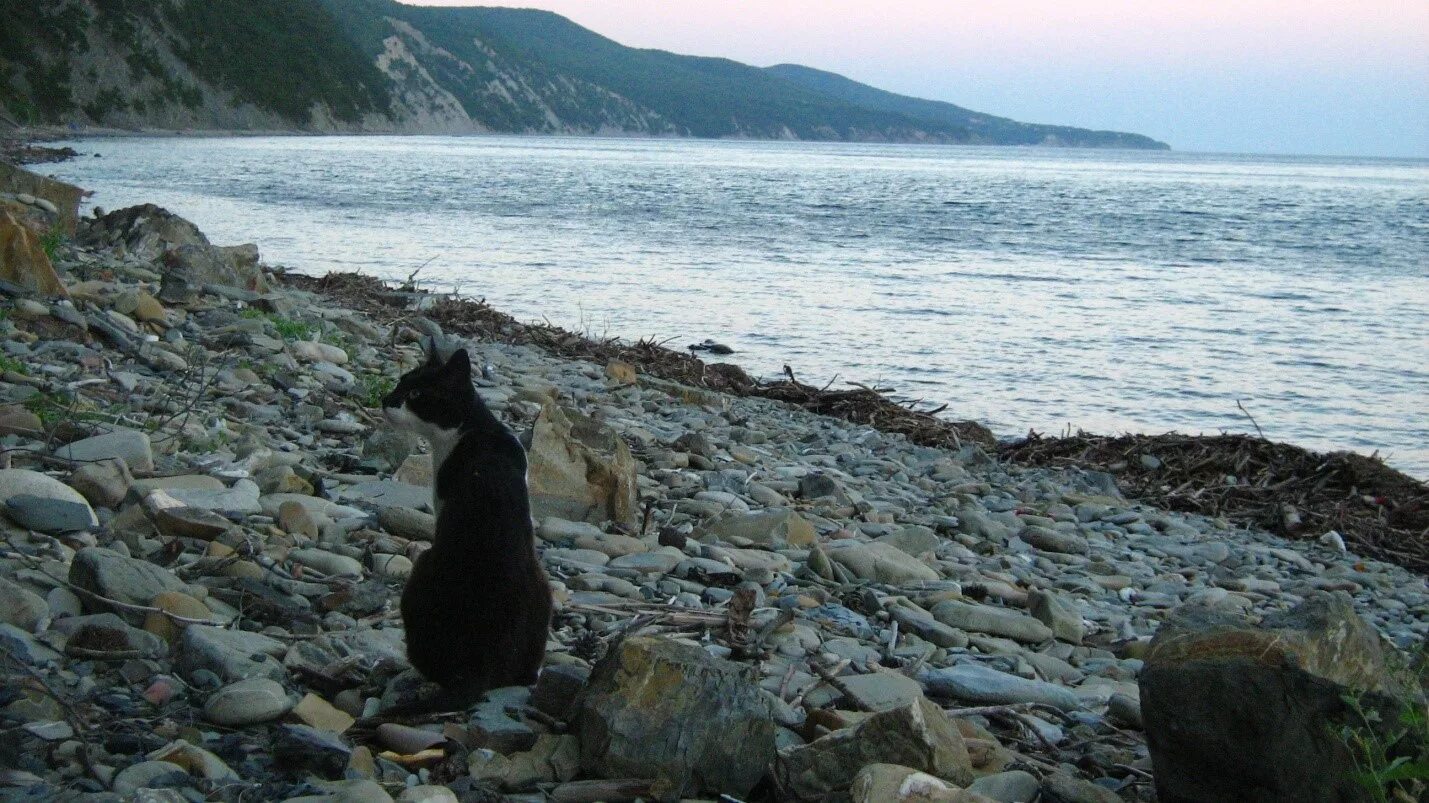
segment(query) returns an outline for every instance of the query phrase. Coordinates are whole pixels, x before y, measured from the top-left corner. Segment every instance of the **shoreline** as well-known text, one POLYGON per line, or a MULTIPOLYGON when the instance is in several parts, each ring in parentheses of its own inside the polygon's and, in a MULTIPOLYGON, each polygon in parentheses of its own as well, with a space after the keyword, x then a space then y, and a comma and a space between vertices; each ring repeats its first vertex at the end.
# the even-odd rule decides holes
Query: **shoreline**
MULTIPOLYGON (((1216 516, 1292 538, 1322 538, 1331 532, 1365 553, 1429 575, 1429 484, 1391 467, 1378 458, 1347 450, 1320 452, 1243 433, 1187 436, 1177 432, 1151 433, 1048 435, 1031 432, 1025 436, 1000 439, 982 423, 938 417, 947 405, 929 411, 909 408, 874 388, 858 385, 852 390, 820 388, 798 382, 793 371, 783 380, 759 382, 733 364, 711 363, 642 339, 631 344, 616 337, 599 342, 548 324, 524 324, 478 300, 420 291, 393 294, 437 299, 427 314, 449 331, 539 345, 556 355, 603 361, 613 359, 630 361, 642 372, 703 389, 782 401, 806 410, 903 435, 919 445, 955 449, 974 444, 1000 460, 1024 466, 1069 466, 1105 473, 1134 498, 1159 507, 1216 516)), ((327 295, 382 319, 385 305, 378 299, 395 290, 393 283, 356 273, 330 273, 322 277, 291 271, 283 279, 327 295)))
POLYGON ((944 147, 994 150, 1045 151, 1051 153, 1070 151, 1159 154, 1195 157, 1312 160, 1375 161, 1429 164, 1429 155, 1265 152, 1097 147, 1078 147, 1042 144, 999 145, 995 144, 943 143, 919 141, 893 142, 866 140, 801 140, 729 137, 719 138, 632 133, 580 132, 554 133, 477 131, 431 132, 361 131, 339 132, 321 132, 298 129, 139 129, 87 127, 75 132, 58 125, 10 129, 12 134, 35 141, 53 141, 95 139, 156 138, 193 139, 267 137, 503 137, 543 139, 557 138, 712 142, 899 145, 915 147, 944 147))
MULTIPOLYGON (((738 793, 752 803, 813 797, 872 783, 879 767, 906 764, 993 800, 1046 798, 1147 803, 1162 783, 1153 737, 1168 727, 1153 706, 1155 637, 1174 609, 1203 606, 1246 627, 1312 602, 1404 649, 1429 635, 1429 586, 1423 575, 1325 543, 1289 540, 1213 516, 1166 511, 1123 496, 1107 476, 1077 468, 1021 466, 913 415, 872 391, 852 397, 787 381, 759 386, 742 374, 654 345, 589 340, 553 327, 524 324, 478 301, 437 297, 350 273, 315 277, 267 268, 251 251, 218 249, 182 219, 151 209, 84 221, 78 239, 53 247, 67 300, 1 285, 8 313, 0 317, 5 471, 0 471, 0 606, 8 682, 31 693, 4 708, 22 742, 14 782, 38 799, 61 789, 119 795, 162 784, 191 797, 290 799, 326 792, 376 801, 452 800, 453 791, 539 801, 738 793), (397 603, 405 580, 433 537, 430 454, 390 432, 374 407, 402 370, 419 363, 428 335, 470 348, 486 404, 528 443, 535 538, 558 605, 540 681, 419 727, 370 727, 365 719, 413 694, 397 603), (665 756, 660 732, 714 746, 739 727, 738 744, 665 756), (637 735, 611 743, 628 717, 638 717, 637 735)), ((1180 710, 1169 726, 1222 737, 1214 718, 1180 710)), ((1235 702, 1273 720, 1275 694, 1235 702)))

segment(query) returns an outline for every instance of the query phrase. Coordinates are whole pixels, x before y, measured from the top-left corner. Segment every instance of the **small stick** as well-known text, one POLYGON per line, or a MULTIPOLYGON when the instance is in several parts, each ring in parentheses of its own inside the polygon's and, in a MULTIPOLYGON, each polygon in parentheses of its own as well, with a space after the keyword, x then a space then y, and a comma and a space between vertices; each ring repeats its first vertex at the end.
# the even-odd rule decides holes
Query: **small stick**
POLYGON ((140 613, 159 613, 178 623, 222 627, 225 623, 214 621, 187 617, 172 613, 156 606, 140 605, 112 599, 73 584, 64 579, 54 576, 35 563, 7 537, 2 540, 33 569, 74 592, 90 598, 122 609, 140 613))
POLYGON ((78 754, 86 773, 91 777, 99 781, 107 788, 108 784, 103 781, 97 772, 91 756, 91 746, 87 736, 88 723, 78 712, 71 701, 61 694, 35 669, 15 655, 6 645, 0 643, 0 657, 2 657, 36 682, 42 689, 44 694, 52 699, 63 709, 65 718, 81 745, 78 754))
POLYGON ((1236 400, 1236 405, 1246 416, 1251 422, 1257 431, 1258 435, 1262 440, 1266 440, 1262 430, 1255 420, 1242 404, 1240 400, 1236 400))
MULTIPOLYGON (((853 703, 858 710, 867 712, 873 709, 857 698, 844 681, 832 673, 817 664, 811 662, 810 667, 827 683, 846 697, 853 703)), ((846 665, 849 661, 845 661, 840 665, 846 665)))

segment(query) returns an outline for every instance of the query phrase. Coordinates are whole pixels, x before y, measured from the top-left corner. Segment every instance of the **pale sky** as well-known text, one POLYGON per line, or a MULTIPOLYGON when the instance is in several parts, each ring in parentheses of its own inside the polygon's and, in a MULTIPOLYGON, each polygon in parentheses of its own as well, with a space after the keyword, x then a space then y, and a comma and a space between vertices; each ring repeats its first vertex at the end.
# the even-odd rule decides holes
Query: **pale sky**
MULTIPOLYGON (((1179 150, 1342 155, 1429 156, 1429 0, 1178 0, 1001 0, 997 3, 926 0, 764 0, 522 0, 506 4, 549 9, 623 44, 729 58, 761 67, 788 61, 828 70, 892 91, 939 100, 1024 121, 1132 131, 1166 141, 1179 150)), ((421 5, 498 5, 467 0, 421 0, 421 5)))

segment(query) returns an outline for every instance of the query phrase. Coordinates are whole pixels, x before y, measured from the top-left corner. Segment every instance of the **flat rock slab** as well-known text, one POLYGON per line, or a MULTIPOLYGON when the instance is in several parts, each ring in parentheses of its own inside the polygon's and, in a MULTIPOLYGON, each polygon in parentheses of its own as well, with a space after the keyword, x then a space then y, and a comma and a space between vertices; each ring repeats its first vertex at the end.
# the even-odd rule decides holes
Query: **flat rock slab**
MULTIPOLYGON (((328 518, 336 521, 349 518, 365 518, 370 514, 366 511, 355 507, 339 504, 327 499, 300 493, 270 493, 262 496, 260 500, 261 509, 264 514, 275 518, 279 516, 280 510, 284 503, 292 502, 302 506, 309 514, 328 518)), ((430 500, 430 493, 428 493, 428 503, 430 500)))
POLYGON ((150 440, 147 434, 136 430, 118 429, 111 432, 83 439, 55 449, 55 455, 61 458, 81 462, 92 462, 113 458, 122 458, 132 471, 147 472, 153 471, 155 467, 150 440))
POLYGON ((371 482, 361 483, 344 489, 339 493, 344 500, 369 504, 379 508, 394 507, 421 510, 430 508, 432 503, 432 492, 430 488, 411 485, 390 480, 380 480, 371 482))
POLYGON ((234 525, 226 518, 209 510, 184 506, 158 508, 153 515, 154 523, 163 534, 173 537, 185 537, 211 541, 232 529, 234 525))
POLYGON ((923 696, 922 688, 916 681, 898 673, 879 671, 871 674, 841 678, 846 693, 854 699, 863 710, 876 711, 884 711, 905 706, 920 700, 923 696))
POLYGON ((1077 555, 1085 555, 1090 551, 1087 540, 1079 535, 1036 525, 1031 525, 1024 528, 1019 534, 1020 539, 1037 549, 1048 552, 1077 555))
POLYGON ((226 726, 241 726, 270 721, 281 716, 293 707, 293 702, 282 685, 268 678, 251 678, 232 683, 211 695, 205 703, 203 710, 205 719, 216 724, 226 726))
POLYGON ((88 529, 93 525, 94 513, 87 503, 52 499, 26 494, 20 494, 5 500, 5 513, 14 523, 31 530, 51 534, 75 532, 88 529))
MULTIPOLYGON (((71 563, 68 581, 77 587, 114 601, 136 605, 147 605, 158 595, 164 592, 184 592, 188 587, 169 571, 149 562, 124 556, 116 552, 98 547, 89 547, 79 551, 71 563)), ((92 612, 112 611, 125 615, 134 616, 131 612, 89 595, 81 594, 84 610, 92 612)))
POLYGON ((196 488, 172 488, 165 490, 169 495, 188 506, 221 513, 243 515, 263 512, 258 486, 249 480, 240 480, 231 487, 220 490, 212 490, 196 488))
POLYGON ((830 543, 827 548, 828 557, 846 568, 857 577, 893 585, 902 585, 938 581, 942 577, 931 567, 889 543, 848 541, 830 543))
POLYGON ((1083 707, 1081 700, 1070 690, 1054 684, 1019 677, 978 664, 970 664, 924 671, 918 678, 930 695, 954 699, 969 704, 994 704, 1037 703, 1049 705, 1064 711, 1076 710, 1083 707))
POLYGON ((931 612, 933 617, 946 625, 963 630, 1004 636, 1021 642, 1038 643, 1050 640, 1053 636, 1053 631, 1039 620, 1014 610, 953 600, 946 600, 935 605, 931 612))
POLYGON ((97 526, 98 522, 84 497, 76 491, 58 480, 38 472, 22 469, 2 469, 0 473, 0 501, 6 501, 15 496, 30 496, 83 505, 90 510, 90 518, 89 527, 97 526))
POLYGON ((263 677, 282 682, 288 673, 276 658, 286 653, 287 647, 283 642, 255 633, 202 626, 189 626, 182 631, 178 668, 191 679, 198 670, 207 670, 228 683, 252 678, 263 677))

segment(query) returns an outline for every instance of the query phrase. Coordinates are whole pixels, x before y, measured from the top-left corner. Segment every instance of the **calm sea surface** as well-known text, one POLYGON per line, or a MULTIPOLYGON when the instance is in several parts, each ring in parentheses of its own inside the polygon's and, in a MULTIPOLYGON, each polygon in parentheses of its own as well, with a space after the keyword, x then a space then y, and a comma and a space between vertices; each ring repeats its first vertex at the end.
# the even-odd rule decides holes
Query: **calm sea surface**
POLYGON ((1377 450, 1398 468, 1429 478, 1429 162, 883 145, 524 138, 275 138, 125 139, 71 143, 93 157, 42 168, 97 191, 92 201, 107 209, 153 201, 195 221, 216 243, 258 242, 266 261, 310 273, 347 269, 400 279, 418 268, 427 284, 481 297, 524 320, 543 320, 592 333, 665 339, 677 347, 712 337, 737 349, 732 359, 755 375, 775 376, 787 362, 804 382, 857 381, 893 387, 902 397, 949 405, 948 415, 984 420, 1002 436, 1080 428, 1100 432, 1208 432, 1251 429, 1235 403, 1240 399, 1269 437, 1319 449, 1377 450))

